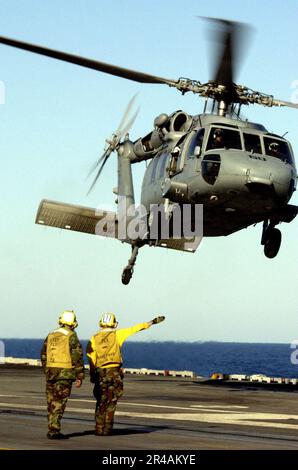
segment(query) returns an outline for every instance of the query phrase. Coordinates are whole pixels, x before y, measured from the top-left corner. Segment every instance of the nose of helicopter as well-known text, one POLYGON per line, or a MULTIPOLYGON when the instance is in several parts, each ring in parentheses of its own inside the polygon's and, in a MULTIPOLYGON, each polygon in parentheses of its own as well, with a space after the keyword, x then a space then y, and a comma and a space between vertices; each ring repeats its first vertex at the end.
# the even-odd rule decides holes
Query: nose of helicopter
POLYGON ((258 185, 261 190, 267 187, 273 188, 276 197, 280 199, 288 199, 292 195, 288 193, 290 192, 291 182, 293 179, 293 170, 291 166, 278 158, 271 158, 270 160, 264 157, 260 157, 260 159, 254 159, 249 156, 248 159, 249 161, 246 173, 247 177, 247 187, 255 186, 257 190, 258 185))
POLYGON ((219 173, 214 188, 221 193, 230 194, 241 194, 244 196, 248 192, 252 195, 254 194, 256 198, 275 200, 277 199, 287 201, 291 196, 294 189, 295 181, 295 172, 293 167, 289 164, 277 158, 258 155, 249 155, 243 152, 226 152, 221 154, 221 160, 219 173))

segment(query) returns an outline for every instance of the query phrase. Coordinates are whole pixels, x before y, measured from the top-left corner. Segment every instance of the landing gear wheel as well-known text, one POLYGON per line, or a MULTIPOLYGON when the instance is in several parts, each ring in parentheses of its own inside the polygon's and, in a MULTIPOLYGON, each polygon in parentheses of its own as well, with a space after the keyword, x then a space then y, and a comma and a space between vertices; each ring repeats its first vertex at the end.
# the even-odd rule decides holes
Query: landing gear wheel
POLYGON ((273 228, 272 229, 268 229, 265 234, 264 253, 267 258, 273 258, 277 255, 280 248, 281 242, 281 233, 279 229, 273 228))
POLYGON ((124 285, 128 285, 131 279, 133 272, 133 268, 129 266, 125 268, 124 269, 122 273, 122 282, 124 285))

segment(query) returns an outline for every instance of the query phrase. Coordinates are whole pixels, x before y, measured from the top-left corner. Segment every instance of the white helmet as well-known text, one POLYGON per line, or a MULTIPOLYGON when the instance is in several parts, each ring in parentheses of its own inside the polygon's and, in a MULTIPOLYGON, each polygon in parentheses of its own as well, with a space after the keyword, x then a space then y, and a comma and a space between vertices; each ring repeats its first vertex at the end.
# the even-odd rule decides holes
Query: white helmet
POLYGON ((102 316, 99 323, 100 327, 103 327, 116 328, 118 324, 115 314, 111 313, 106 313, 102 315, 102 316))
POLYGON ((274 151, 275 149, 275 151, 279 148, 279 144, 276 142, 272 142, 271 144, 270 142, 269 149, 269 150, 274 151))
POLYGON ((76 328, 78 325, 74 311, 70 310, 66 310, 62 312, 59 317, 59 324, 62 325, 66 325, 72 328, 76 328))

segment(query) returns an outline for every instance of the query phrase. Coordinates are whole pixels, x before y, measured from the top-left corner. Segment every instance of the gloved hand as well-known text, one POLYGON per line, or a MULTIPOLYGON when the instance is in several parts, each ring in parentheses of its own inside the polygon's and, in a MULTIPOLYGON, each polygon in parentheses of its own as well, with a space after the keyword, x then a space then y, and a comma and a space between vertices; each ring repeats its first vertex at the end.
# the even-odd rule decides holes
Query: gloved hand
POLYGON ((165 320, 165 316, 159 316, 157 317, 152 320, 152 324, 157 324, 165 320))

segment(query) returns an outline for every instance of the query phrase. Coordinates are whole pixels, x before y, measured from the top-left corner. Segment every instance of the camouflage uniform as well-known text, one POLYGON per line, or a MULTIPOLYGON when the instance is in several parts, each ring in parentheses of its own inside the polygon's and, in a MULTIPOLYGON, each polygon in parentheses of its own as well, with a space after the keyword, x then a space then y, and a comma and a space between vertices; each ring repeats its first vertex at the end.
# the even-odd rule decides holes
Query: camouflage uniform
POLYGON ((98 369, 95 375, 95 384, 93 392, 95 398, 97 402, 95 411, 96 431, 99 434, 110 434, 113 428, 114 416, 118 399, 123 395, 123 371, 118 367, 112 367, 114 368, 98 369))
POLYGON ((95 384, 93 392, 97 402, 95 412, 95 433, 98 435, 110 435, 113 427, 114 416, 118 399, 123 395, 123 373, 121 368, 122 362, 121 351, 121 347, 124 341, 130 336, 151 326, 151 322, 145 322, 129 328, 116 330, 115 329, 103 328, 97 334, 92 337, 87 346, 87 352, 90 368, 90 380, 95 384), (115 331, 117 346, 120 350, 116 354, 117 359, 99 367, 100 361, 99 357, 102 355, 101 347, 99 347, 96 338, 105 331, 107 333, 115 331))
POLYGON ((48 421, 49 435, 51 435, 59 433, 61 428, 61 421, 66 405, 69 395, 70 397, 73 382, 78 379, 83 380, 84 376, 84 368, 82 347, 79 341, 76 333, 66 326, 62 328, 69 330, 71 333, 69 340, 69 348, 73 367, 70 369, 66 369, 46 366, 47 360, 47 343, 48 337, 46 338, 41 351, 41 361, 46 377, 46 393, 48 409, 48 421))

